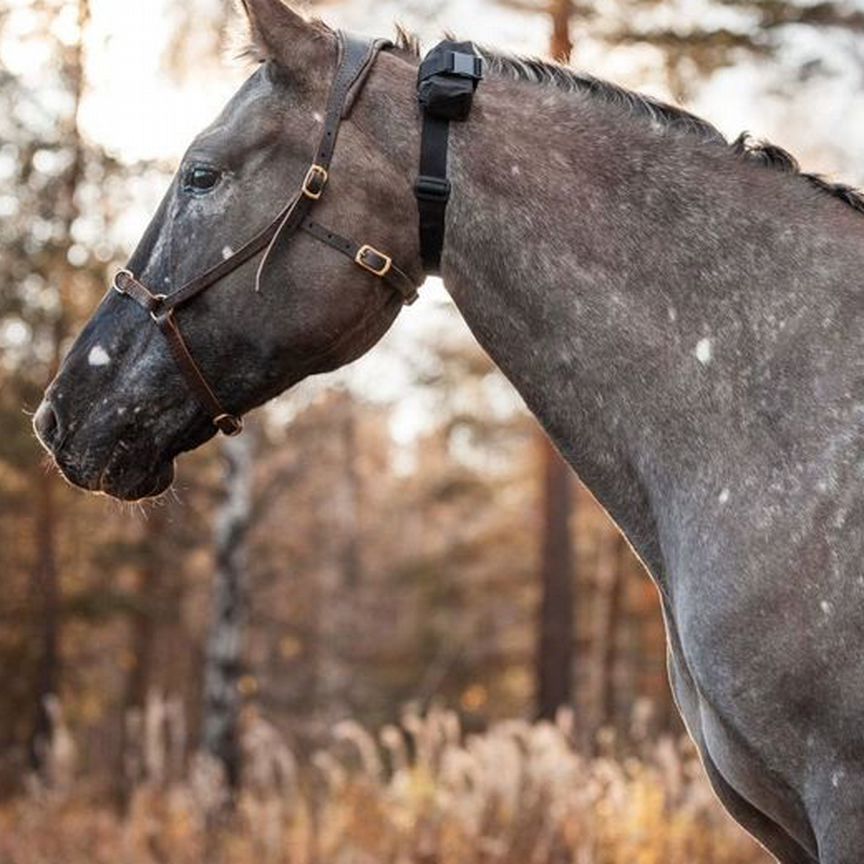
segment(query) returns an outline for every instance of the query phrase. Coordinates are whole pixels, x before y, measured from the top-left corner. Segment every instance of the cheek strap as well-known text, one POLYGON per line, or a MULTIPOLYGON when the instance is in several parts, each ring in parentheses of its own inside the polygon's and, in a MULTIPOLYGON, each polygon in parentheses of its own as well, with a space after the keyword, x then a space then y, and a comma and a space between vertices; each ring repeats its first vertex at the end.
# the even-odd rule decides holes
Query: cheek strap
POLYGON ((174 308, 166 303, 168 298, 164 295, 152 294, 129 270, 121 270, 115 277, 113 285, 115 291, 131 298, 148 311, 153 321, 159 328, 168 344, 174 359, 200 403, 211 415, 213 424, 224 434, 230 437, 238 435, 243 429, 243 418, 231 414, 224 409, 220 401, 197 365, 175 320, 174 308))

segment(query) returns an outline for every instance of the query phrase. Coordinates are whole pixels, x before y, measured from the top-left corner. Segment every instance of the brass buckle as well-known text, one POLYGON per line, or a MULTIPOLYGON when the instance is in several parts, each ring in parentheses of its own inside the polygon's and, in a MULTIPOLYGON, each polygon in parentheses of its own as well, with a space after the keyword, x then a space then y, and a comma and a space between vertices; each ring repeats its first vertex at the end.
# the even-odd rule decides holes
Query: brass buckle
POLYGON ((124 296, 127 296, 125 291, 118 283, 118 277, 125 276, 131 279, 134 279, 134 274, 129 269, 123 268, 117 271, 112 282, 112 287, 115 292, 124 296))
POLYGON ((381 278, 387 275, 392 266, 392 258, 376 249, 372 246, 368 244, 364 244, 358 251, 355 257, 355 262, 364 269, 381 278), (371 253, 385 262, 380 268, 373 267, 364 260, 366 255, 371 253))
POLYGON ((329 176, 327 171, 324 167, 317 164, 312 164, 308 170, 302 185, 302 194, 311 200, 316 201, 320 199, 322 195, 329 176), (312 184, 317 180, 320 184, 316 191, 312 184))
POLYGON ((234 437, 242 433, 244 427, 242 418, 226 413, 215 416, 213 422, 219 431, 228 437, 234 437))

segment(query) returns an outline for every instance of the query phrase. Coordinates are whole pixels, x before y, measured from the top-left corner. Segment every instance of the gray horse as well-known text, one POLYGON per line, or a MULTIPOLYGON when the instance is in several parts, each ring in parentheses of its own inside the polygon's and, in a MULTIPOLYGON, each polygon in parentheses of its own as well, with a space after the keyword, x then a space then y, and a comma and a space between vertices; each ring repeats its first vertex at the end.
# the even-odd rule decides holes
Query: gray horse
MULTIPOLYGON (((471 329, 629 540, 657 583, 665 610, 673 691, 717 793, 733 816, 785 864, 858 864, 864 857, 864 495, 864 199, 852 190, 800 174, 790 156, 769 145, 728 144, 713 127, 693 116, 588 77, 541 63, 490 56, 470 122, 452 128, 450 162, 453 184, 443 265, 445 284, 471 329)), ((277 0, 245 0, 258 68, 211 127, 196 139, 129 266, 148 284, 168 294, 273 217, 306 172, 336 62, 336 36, 320 23, 305 21, 277 0)), ((257 294, 252 261, 177 314, 193 354, 229 410, 243 413, 308 376, 352 361, 380 340, 401 308, 400 298, 379 280, 303 234, 274 250, 257 294)), ((202 444, 215 432, 145 311, 110 291, 68 355, 35 418, 36 431, 72 483, 127 499, 161 493, 172 481, 174 456, 202 444)), ((406 41, 381 55, 339 138, 322 219, 387 251, 419 282, 421 273, 413 183, 417 171, 420 127, 415 91, 417 58, 406 41)))

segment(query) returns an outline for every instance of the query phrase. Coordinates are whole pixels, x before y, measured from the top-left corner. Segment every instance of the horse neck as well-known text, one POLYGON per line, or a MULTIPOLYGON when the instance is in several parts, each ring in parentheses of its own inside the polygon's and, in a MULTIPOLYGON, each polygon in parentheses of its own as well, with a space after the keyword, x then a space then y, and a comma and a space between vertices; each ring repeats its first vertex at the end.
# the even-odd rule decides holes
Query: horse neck
MULTIPOLYGON (((617 522, 649 568, 661 581, 685 513, 721 508, 744 488, 744 476, 763 443, 766 459, 779 458, 746 397, 758 395, 757 370, 777 379, 789 374, 775 357, 790 321, 804 334, 817 310, 832 308, 832 287, 862 264, 842 255, 830 238, 844 219, 864 220, 824 195, 817 200, 805 182, 735 159, 721 144, 706 145, 687 135, 652 128, 651 123, 589 97, 492 79, 484 83, 471 123, 451 129, 450 173, 454 181, 443 270, 446 286, 475 336, 513 384, 587 486, 617 522), (808 222, 783 217, 808 207, 808 222)), ((777 423, 785 407, 766 389, 768 420, 777 423)))

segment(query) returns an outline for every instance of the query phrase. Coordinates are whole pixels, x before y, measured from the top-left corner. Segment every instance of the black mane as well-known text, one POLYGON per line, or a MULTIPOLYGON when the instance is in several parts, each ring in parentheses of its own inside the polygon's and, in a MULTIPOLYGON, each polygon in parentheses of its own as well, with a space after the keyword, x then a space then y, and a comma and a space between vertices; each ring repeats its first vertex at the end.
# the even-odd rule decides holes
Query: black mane
MULTIPOLYGON (((864 213, 864 192, 846 184, 830 182, 820 175, 801 171, 797 160, 783 148, 765 141, 754 139, 747 133, 743 133, 731 144, 718 129, 707 121, 683 109, 558 64, 536 58, 526 58, 479 49, 490 72, 498 76, 572 92, 586 92, 605 103, 618 106, 632 115, 642 117, 667 129, 695 136, 703 143, 726 147, 736 156, 788 174, 799 176, 821 191, 841 200, 859 212, 864 213)), ((397 32, 397 48, 417 57, 420 53, 420 45, 417 37, 399 28, 397 32)))

